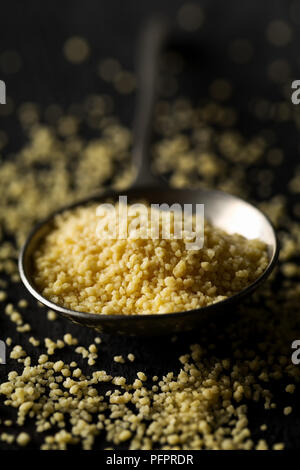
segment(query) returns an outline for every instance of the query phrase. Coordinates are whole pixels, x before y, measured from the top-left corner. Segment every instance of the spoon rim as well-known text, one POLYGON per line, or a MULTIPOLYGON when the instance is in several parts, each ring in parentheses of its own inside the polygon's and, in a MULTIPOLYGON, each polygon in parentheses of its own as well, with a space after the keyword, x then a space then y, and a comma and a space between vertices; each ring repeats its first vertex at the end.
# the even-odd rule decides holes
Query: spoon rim
POLYGON ((29 234, 19 253, 18 264, 19 271, 22 282, 33 297, 45 306, 64 316, 72 317, 76 320, 84 319, 93 321, 100 323, 107 321, 125 319, 131 321, 168 318, 180 318, 187 314, 191 314, 202 311, 207 312, 216 308, 224 308, 254 291, 272 272, 278 259, 280 249, 278 237, 274 226, 269 217, 254 205, 237 196, 218 190, 206 188, 168 188, 169 190, 213 193, 219 193, 222 197, 226 196, 234 198, 250 206, 259 212, 264 218, 271 228, 274 239, 274 246, 270 245, 273 252, 271 255, 267 266, 261 275, 245 288, 229 297, 220 301, 201 307, 195 309, 176 312, 126 315, 122 314, 110 314, 104 315, 100 313, 92 313, 73 310, 55 303, 45 297, 38 291, 33 282, 31 282, 32 276, 27 274, 26 269, 25 257, 28 249, 34 237, 44 225, 45 226, 59 214, 96 201, 104 197, 108 198, 112 196, 115 198, 125 192, 138 191, 140 190, 145 191, 151 187, 143 187, 135 186, 121 191, 108 190, 104 190, 94 195, 72 203, 55 211, 35 225, 29 234))

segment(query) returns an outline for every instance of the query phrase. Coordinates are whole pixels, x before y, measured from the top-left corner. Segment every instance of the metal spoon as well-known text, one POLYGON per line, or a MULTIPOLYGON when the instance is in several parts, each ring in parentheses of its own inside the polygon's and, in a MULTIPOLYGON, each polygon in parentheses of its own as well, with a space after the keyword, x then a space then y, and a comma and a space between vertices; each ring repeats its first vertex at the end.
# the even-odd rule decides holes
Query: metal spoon
POLYGON ((152 175, 148 155, 149 134, 151 128, 152 112, 155 96, 158 57, 166 35, 166 27, 162 21, 153 21, 144 32, 139 59, 139 94, 135 117, 133 147, 133 161, 138 174, 132 188, 121 192, 109 191, 103 192, 99 195, 60 209, 36 226, 30 234, 20 253, 19 260, 19 268, 21 279, 31 294, 41 303, 75 323, 93 328, 100 332, 131 335, 156 335, 176 333, 193 329, 234 311, 234 304, 242 300, 258 287, 268 276, 274 267, 278 256, 278 242, 273 226, 263 213, 250 204, 235 196, 217 190, 204 190, 170 189, 152 175), (268 246, 269 263, 264 273, 249 286, 226 300, 198 309, 176 313, 164 314, 130 315, 106 315, 78 312, 55 304, 41 295, 34 284, 33 269, 34 271, 33 255, 40 242, 53 227, 55 215, 64 211, 93 202, 102 202, 109 197, 118 200, 119 196, 126 194, 129 200, 145 199, 151 203, 205 204, 205 216, 213 225, 231 233, 238 233, 249 239, 258 238, 268 246))

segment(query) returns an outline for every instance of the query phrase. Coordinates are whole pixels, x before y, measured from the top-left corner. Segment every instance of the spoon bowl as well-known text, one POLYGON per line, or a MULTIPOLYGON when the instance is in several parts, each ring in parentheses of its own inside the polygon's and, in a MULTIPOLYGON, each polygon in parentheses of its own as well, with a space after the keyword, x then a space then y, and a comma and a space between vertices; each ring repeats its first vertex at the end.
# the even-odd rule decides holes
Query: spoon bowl
POLYGON ((216 321, 217 317, 232 312, 234 305, 252 292, 264 281, 274 268, 278 255, 278 244, 276 234, 270 221, 260 211, 250 204, 235 196, 216 190, 192 190, 149 187, 144 188, 138 187, 125 191, 129 202, 143 199, 151 203, 160 203, 164 202, 170 205, 174 203, 189 204, 204 204, 205 210, 205 217, 212 225, 232 234, 237 233, 249 239, 258 238, 266 244, 268 251, 269 263, 262 275, 246 288, 227 299, 199 309, 175 313, 138 315, 111 315, 94 314, 75 311, 55 304, 41 295, 34 283, 34 267, 33 256, 40 243, 53 227, 55 215, 67 210, 93 203, 104 203, 108 198, 118 200, 118 197, 125 193, 108 192, 82 201, 57 211, 36 227, 29 236, 20 254, 19 261, 19 269, 22 281, 33 296, 44 305, 75 323, 92 328, 101 333, 146 336, 169 334, 192 330, 201 327, 211 321, 216 321))

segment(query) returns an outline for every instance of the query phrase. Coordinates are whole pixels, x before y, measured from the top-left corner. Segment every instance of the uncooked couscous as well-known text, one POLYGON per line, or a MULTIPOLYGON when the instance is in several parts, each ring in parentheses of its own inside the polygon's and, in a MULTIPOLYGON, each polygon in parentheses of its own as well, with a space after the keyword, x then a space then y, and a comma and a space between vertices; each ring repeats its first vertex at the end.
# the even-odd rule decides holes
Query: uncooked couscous
MULTIPOLYGON (((156 340, 149 343, 110 337, 93 337, 93 332, 70 324, 68 329, 73 335, 72 346, 65 344, 66 323, 60 320, 46 322, 47 310, 29 300, 28 307, 19 306, 14 294, 18 285, 17 250, 34 224, 57 208, 88 196, 111 182, 119 190, 130 185, 129 165, 131 132, 112 114, 112 97, 99 95, 89 96, 80 104, 63 109, 57 104, 52 104, 44 111, 33 103, 23 103, 17 111, 25 142, 12 159, 8 158, 7 142, 16 138, 0 131, 0 146, 3 160, 0 167, 0 187, 3 209, 0 213, 0 243, 1 330, 8 349, 9 364, 1 368, 0 400, 4 415, 14 421, 9 428, 0 419, 0 448, 23 446, 42 449, 103 448, 117 450, 126 430, 133 435, 121 444, 130 449, 190 450, 195 449, 255 449, 259 450, 291 448, 297 444, 297 393, 299 389, 300 368, 291 362, 291 344, 299 335, 299 305, 300 291, 299 274, 292 265, 297 265, 300 254, 300 207, 297 199, 300 189, 300 171, 294 167, 284 194, 278 192, 278 187, 283 189, 283 177, 289 156, 282 133, 272 131, 284 121, 294 134, 299 131, 299 107, 292 105, 289 95, 271 102, 255 96, 249 117, 259 120, 259 132, 246 134, 240 129, 240 111, 225 103, 209 99, 196 106, 181 97, 157 102, 154 125, 159 137, 153 148, 157 173, 169 176, 170 185, 178 188, 208 185, 254 201, 274 222, 281 244, 279 267, 264 286, 256 292, 251 301, 236 308, 234 322, 226 322, 224 328, 212 325, 201 336, 156 340), (76 125, 78 107, 84 124, 89 129, 87 141, 81 126, 70 126, 70 117, 76 125), (91 341, 99 347, 97 365, 90 366, 95 354, 88 351, 91 341), (113 358, 122 355, 126 363, 116 363, 113 358), (32 331, 19 332, 29 321, 32 331), (147 376, 147 382, 137 378, 142 370, 147 376), (40 170, 41 161, 47 166, 47 172, 40 170), (265 158, 270 163, 269 174, 265 168, 265 158)), ((252 43, 237 40, 231 53, 236 64, 245 60, 252 43)))
POLYGON ((79 207, 56 216, 54 229, 45 237, 35 254, 35 283, 44 296, 55 303, 74 310, 99 314, 122 314, 126 315, 141 314, 169 313, 190 310, 206 306, 222 300, 240 291, 257 279, 264 271, 268 263, 268 257, 265 244, 257 239, 249 240, 237 234, 229 234, 205 222, 203 248, 195 250, 187 247, 187 235, 184 230, 182 238, 175 239, 174 234, 175 220, 173 211, 170 215, 171 237, 167 239, 162 237, 162 217, 166 217, 166 212, 160 211, 160 219, 159 238, 143 238, 132 235, 131 226, 136 227, 135 218, 141 215, 129 210, 126 218, 128 237, 123 239, 98 236, 99 216, 102 228, 108 227, 112 219, 112 215, 108 210, 100 217, 95 204, 88 207, 79 207))

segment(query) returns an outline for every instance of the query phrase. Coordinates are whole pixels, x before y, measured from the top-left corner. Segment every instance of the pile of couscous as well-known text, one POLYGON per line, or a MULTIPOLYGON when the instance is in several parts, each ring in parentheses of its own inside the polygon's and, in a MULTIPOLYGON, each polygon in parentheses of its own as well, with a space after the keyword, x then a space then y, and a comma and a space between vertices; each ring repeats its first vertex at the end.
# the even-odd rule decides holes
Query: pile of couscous
MULTIPOLYGON (((204 228, 204 247, 190 250, 187 238, 189 234, 182 231, 182 238, 176 238, 174 234, 176 219, 173 212, 167 212, 145 206, 147 219, 143 221, 139 210, 130 210, 133 206, 125 206, 120 212, 123 219, 117 220, 116 230, 125 222, 127 239, 106 238, 105 232, 114 222, 112 210, 105 210, 101 215, 97 213, 97 205, 82 207, 56 216, 55 227, 45 238, 34 256, 36 269, 35 280, 36 284, 44 296, 57 304, 79 311, 101 314, 125 314, 123 315, 166 313, 190 310, 206 306, 225 299, 240 291, 262 274, 269 262, 265 244, 258 240, 249 240, 237 234, 228 234, 205 221, 204 228), (155 210, 159 218, 159 238, 147 238, 147 227, 155 210), (170 239, 164 238, 162 233, 167 221, 166 216, 170 217, 170 239), (133 232, 129 227, 136 227, 143 222, 138 234, 136 228, 133 232)), ((119 203, 115 211, 119 214, 119 203)))

